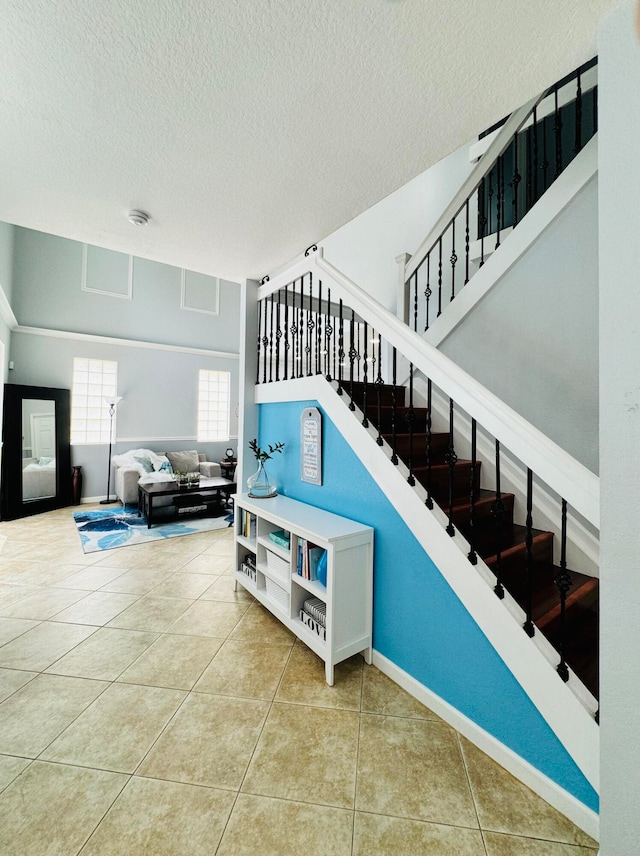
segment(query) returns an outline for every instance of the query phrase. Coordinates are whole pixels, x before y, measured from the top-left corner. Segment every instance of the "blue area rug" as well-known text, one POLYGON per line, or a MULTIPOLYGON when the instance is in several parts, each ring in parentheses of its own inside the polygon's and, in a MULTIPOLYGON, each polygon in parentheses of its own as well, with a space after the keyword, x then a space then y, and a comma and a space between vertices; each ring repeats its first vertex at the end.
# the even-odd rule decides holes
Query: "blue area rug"
POLYGON ((191 518, 188 522, 170 520, 155 524, 148 530, 146 518, 138 516, 137 505, 125 505, 103 510, 74 512, 73 514, 84 552, 87 553, 180 536, 210 531, 231 526, 233 521, 233 510, 216 517, 191 518))

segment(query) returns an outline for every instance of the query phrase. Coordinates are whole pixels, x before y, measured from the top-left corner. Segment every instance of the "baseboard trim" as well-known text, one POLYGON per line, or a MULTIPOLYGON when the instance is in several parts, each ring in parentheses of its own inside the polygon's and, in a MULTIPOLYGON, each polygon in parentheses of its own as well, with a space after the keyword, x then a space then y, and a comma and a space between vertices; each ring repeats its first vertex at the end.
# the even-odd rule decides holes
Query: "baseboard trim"
POLYGON ((451 705, 415 679, 374 648, 373 653, 373 664, 417 700, 426 706, 514 776, 593 838, 599 841, 599 816, 586 806, 451 705))

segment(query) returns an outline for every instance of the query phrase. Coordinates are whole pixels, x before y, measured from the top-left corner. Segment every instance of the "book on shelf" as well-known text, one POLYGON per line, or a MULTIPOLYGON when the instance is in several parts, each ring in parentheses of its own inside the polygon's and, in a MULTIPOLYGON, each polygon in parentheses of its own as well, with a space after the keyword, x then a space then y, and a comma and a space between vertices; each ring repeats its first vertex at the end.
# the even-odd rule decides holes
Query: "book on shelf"
POLYGON ((299 613, 299 617, 303 624, 315 635, 324 641, 326 641, 326 628, 319 623, 313 616, 307 613, 304 609, 300 609, 299 613))
POLYGON ((304 539, 298 539, 297 571, 298 575, 310 581, 318 579, 318 568, 319 564, 326 561, 326 550, 304 539))
POLYGON ((326 626, 326 606, 325 602, 318 598, 314 597, 305 600, 303 604, 303 610, 314 618, 319 623, 324 627, 326 626))
POLYGON ((243 509, 242 512, 242 535, 246 538, 256 538, 256 519, 255 515, 243 509))

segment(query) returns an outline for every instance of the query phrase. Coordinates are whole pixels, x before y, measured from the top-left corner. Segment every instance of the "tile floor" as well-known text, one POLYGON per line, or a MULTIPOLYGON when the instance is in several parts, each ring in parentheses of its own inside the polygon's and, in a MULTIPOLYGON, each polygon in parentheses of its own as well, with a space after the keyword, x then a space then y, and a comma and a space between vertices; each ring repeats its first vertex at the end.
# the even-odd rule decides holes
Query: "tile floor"
POLYGON ((0 525, 0 853, 4 856, 184 856, 281 856, 585 856, 596 852, 595 842, 509 775, 426 708, 357 656, 339 667, 333 688, 326 686, 322 664, 244 591, 233 592, 231 529, 83 555, 69 508, 0 525))

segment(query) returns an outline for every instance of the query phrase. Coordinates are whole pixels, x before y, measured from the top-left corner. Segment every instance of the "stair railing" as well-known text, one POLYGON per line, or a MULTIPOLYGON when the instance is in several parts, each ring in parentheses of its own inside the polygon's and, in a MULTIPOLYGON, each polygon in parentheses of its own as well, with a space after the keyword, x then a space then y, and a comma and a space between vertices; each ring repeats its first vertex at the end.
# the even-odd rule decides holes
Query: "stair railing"
POLYGON ((558 518, 562 517, 560 550, 562 567, 555 580, 558 592, 556 632, 552 641, 560 656, 556 669, 564 681, 570 674, 565 654, 569 641, 566 637, 566 601, 573 582, 566 566, 567 510, 598 528, 599 516, 599 481, 597 477, 455 364, 323 258, 322 247, 313 258, 302 260, 290 273, 292 280, 281 277, 260 287, 258 294, 258 368, 256 380, 259 384, 319 375, 335 383, 338 394, 346 397, 349 408, 356 412, 356 388, 366 384, 367 395, 361 395, 362 423, 377 422, 374 441, 386 447, 391 463, 397 465, 403 456, 408 469, 407 482, 415 484, 418 472, 426 493, 425 506, 433 507, 432 485, 434 445, 432 394, 439 390, 448 400, 448 420, 445 458, 448 484, 443 508, 446 531, 454 538, 461 534, 453 519, 454 483, 458 477, 460 455, 455 443, 462 426, 470 416, 472 457, 470 475, 468 537, 463 541, 472 566, 479 561, 474 537, 478 492, 476 438, 477 427, 495 439, 495 492, 491 512, 495 525, 495 594, 504 598, 502 575, 504 505, 500 477, 504 449, 520 461, 527 474, 526 503, 526 595, 524 629, 531 637, 536 631, 532 606, 535 566, 532 550, 534 528, 532 511, 534 485, 543 482, 559 497, 558 518), (409 406, 398 404, 397 387, 400 361, 408 362, 409 406), (391 411, 386 421, 389 444, 382 438, 383 385, 392 386, 391 411), (414 378, 426 378, 426 407, 417 406, 414 397, 414 378), (404 444, 402 456, 398 452, 401 438, 404 444))
POLYGON ((403 276, 404 299, 398 301, 400 316, 415 329, 426 332, 503 241, 597 131, 597 87, 595 83, 595 67, 597 59, 593 59, 510 115, 501 127, 488 133, 489 142, 475 167, 435 223, 412 257, 405 263, 403 276))

